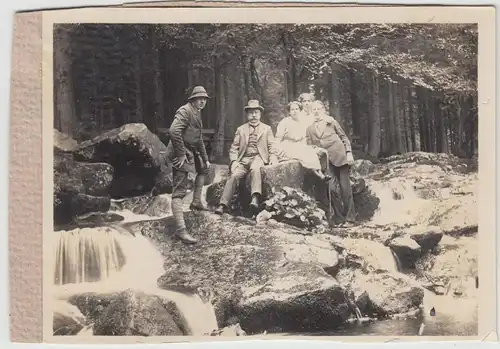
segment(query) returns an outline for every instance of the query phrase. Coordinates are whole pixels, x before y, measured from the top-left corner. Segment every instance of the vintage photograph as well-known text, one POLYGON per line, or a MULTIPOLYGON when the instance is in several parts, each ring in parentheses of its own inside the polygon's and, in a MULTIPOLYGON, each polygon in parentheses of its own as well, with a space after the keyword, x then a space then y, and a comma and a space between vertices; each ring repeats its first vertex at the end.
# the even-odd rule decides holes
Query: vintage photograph
POLYGON ((223 23, 61 23, 53 25, 53 157, 53 231, 45 232, 44 263, 49 265, 51 321, 53 336, 477 336, 478 326, 478 25, 474 23, 374 23, 335 24, 223 23))

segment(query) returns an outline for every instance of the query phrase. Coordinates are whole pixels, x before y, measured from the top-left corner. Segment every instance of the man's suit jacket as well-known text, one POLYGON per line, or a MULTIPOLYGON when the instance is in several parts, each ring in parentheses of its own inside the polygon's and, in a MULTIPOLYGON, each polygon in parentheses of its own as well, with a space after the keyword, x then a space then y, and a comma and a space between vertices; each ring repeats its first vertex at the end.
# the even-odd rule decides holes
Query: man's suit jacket
POLYGON ((203 124, 201 118, 200 112, 193 107, 190 103, 186 103, 177 110, 173 121, 169 130, 170 136, 170 140, 167 146, 166 153, 167 162, 172 163, 175 158, 179 158, 185 155, 187 159, 181 169, 188 172, 195 172, 194 156, 199 156, 202 163, 206 163, 208 158, 202 135, 203 124))
POLYGON ((346 156, 347 152, 351 152, 351 144, 347 136, 338 122, 331 117, 318 121, 315 120, 306 130, 306 139, 308 144, 323 148, 327 151, 329 160, 331 164, 337 167, 340 167, 347 164, 347 158, 346 156))
MULTIPOLYGON (((261 122, 256 128, 257 138, 257 149, 265 165, 269 164, 271 156, 276 156, 275 141, 273 132, 270 126, 261 122)), ((250 127, 249 123, 246 123, 237 128, 234 139, 229 152, 230 164, 234 161, 240 161, 244 156, 247 148, 250 132, 250 127)))

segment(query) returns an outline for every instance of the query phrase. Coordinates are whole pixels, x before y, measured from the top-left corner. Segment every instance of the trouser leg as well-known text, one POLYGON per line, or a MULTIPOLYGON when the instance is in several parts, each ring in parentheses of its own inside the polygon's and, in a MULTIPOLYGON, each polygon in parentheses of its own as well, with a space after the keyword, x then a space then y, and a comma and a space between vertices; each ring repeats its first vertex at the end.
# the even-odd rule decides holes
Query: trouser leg
POLYGON ((193 197, 191 208, 200 209, 204 209, 201 198, 202 194, 202 190, 205 182, 205 177, 208 171, 208 169, 199 156, 195 156, 195 166, 197 173, 197 175, 194 182, 193 197))
POLYGON ((256 194, 260 196, 262 193, 262 184, 261 169, 264 165, 264 163, 260 156, 256 156, 253 160, 250 165, 250 171, 249 171, 251 191, 252 196, 256 194))
POLYGON ((356 218, 354 202, 352 190, 350 182, 350 170, 348 165, 345 165, 337 168, 340 187, 344 209, 344 214, 346 221, 351 222, 355 222, 356 218))
POLYGON ((339 174, 335 167, 330 164, 328 173, 333 179, 329 183, 329 190, 330 200, 332 207, 334 211, 333 213, 334 217, 332 217, 336 223, 344 223, 345 218, 342 199, 341 195, 341 191, 339 187, 339 183, 340 181, 338 176, 339 174))
POLYGON ((171 207, 173 216, 174 217, 175 227, 174 233, 185 243, 195 243, 198 241, 187 233, 186 228, 184 217, 183 208, 183 203, 182 201, 185 196, 187 192, 187 186, 189 181, 188 177, 188 173, 184 171, 180 171, 174 168, 173 171, 173 186, 171 207))
POLYGON ((243 164, 239 163, 231 174, 226 183, 220 200, 220 205, 228 206, 231 201, 237 186, 242 178, 248 173, 247 169, 243 164))
POLYGON ((195 179, 193 195, 193 199, 192 203, 194 204, 201 205, 202 203, 201 199, 203 186, 204 184, 205 179, 205 175, 203 174, 197 174, 196 178, 195 179))

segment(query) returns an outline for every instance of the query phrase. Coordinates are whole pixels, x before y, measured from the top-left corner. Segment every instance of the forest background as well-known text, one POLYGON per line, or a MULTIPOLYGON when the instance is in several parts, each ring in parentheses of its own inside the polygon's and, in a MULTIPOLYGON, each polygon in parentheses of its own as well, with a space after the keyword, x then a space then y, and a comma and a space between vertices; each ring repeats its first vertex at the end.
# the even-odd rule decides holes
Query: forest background
POLYGON ((106 131, 128 123, 143 123, 163 140, 168 142, 168 130, 177 108, 184 104, 193 86, 203 85, 212 97, 203 113, 206 141, 212 161, 224 163, 236 128, 245 122, 243 108, 249 99, 259 99, 265 108, 263 120, 275 129, 279 121, 286 116, 285 105, 304 92, 313 92, 316 99, 323 100, 331 115, 340 122, 353 142, 355 157, 371 159, 413 151, 448 153, 465 158, 477 157, 478 131, 477 86, 477 24, 368 24, 346 25, 208 24, 61 24, 54 26, 54 128, 80 141, 90 139, 106 131))

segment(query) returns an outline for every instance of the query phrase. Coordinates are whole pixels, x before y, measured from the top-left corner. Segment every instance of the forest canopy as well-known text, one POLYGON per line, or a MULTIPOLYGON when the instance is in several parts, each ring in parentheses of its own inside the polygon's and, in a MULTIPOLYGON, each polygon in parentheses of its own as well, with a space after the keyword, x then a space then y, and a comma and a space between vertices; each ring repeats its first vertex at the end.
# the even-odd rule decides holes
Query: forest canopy
POLYGON ((360 152, 374 157, 416 150, 451 153, 465 157, 477 154, 477 24, 429 24, 371 23, 367 24, 306 25, 280 24, 190 24, 149 25, 73 24, 56 25, 54 33, 55 95, 55 127, 79 140, 86 139, 109 129, 131 122, 144 122, 154 133, 160 128, 168 128, 176 109, 184 103, 191 87, 203 84, 213 96, 205 112, 205 127, 216 130, 211 146, 212 157, 223 158, 237 126, 244 121, 242 110, 248 99, 258 98, 266 108, 265 121, 274 127, 285 114, 284 106, 303 92, 311 91, 328 106, 330 113, 342 123, 360 152))

